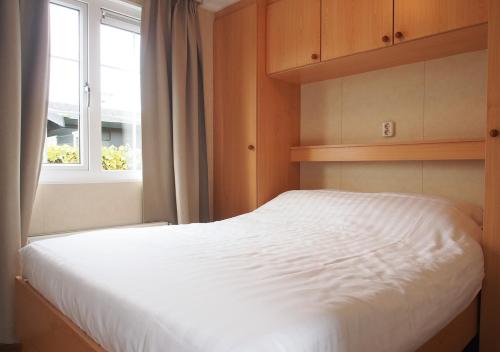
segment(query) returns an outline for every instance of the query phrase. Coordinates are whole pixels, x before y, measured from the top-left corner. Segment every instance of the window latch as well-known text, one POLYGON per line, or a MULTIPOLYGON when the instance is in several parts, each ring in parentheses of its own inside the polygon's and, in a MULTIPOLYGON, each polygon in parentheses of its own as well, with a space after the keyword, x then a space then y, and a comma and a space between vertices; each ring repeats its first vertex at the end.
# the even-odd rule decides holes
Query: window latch
POLYGON ((84 85, 84 91, 87 95, 87 107, 90 107, 90 103, 91 99, 90 100, 91 94, 91 90, 90 86, 87 81, 84 85))

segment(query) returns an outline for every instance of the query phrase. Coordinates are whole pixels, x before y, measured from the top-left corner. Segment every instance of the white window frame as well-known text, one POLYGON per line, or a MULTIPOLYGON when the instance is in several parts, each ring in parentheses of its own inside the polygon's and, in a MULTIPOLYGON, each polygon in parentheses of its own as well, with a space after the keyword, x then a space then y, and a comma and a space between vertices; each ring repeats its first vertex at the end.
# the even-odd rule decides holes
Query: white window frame
POLYGON ((79 139, 79 155, 80 163, 75 165, 65 164, 43 164, 42 171, 41 179, 44 171, 49 170, 54 173, 64 174, 68 171, 88 171, 88 159, 89 155, 86 141, 88 140, 89 132, 88 116, 89 118, 88 98, 84 91, 84 86, 88 80, 89 71, 88 66, 88 25, 87 20, 88 12, 88 8, 87 4, 76 0, 51 0, 50 3, 79 11, 79 31, 80 35, 79 58, 79 81, 80 85, 79 92, 79 119, 78 123, 79 139))
POLYGON ((102 158, 101 153, 102 144, 101 135, 101 108, 100 79, 100 30, 102 10, 108 10, 140 21, 141 7, 122 0, 50 0, 51 3, 78 10, 80 14, 80 117, 79 125, 80 142, 80 164, 76 165, 64 164, 43 164, 40 176, 40 183, 46 184, 77 183, 135 182, 142 181, 142 170, 103 170, 101 166, 102 158), (86 83, 90 88, 90 92, 86 92, 85 87, 86 83))

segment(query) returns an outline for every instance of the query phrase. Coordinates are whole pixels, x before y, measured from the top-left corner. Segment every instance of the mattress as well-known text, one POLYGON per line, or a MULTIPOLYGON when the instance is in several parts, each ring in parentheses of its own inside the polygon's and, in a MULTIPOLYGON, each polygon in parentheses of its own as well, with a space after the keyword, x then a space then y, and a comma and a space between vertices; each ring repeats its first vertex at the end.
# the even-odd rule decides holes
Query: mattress
POLYGON ((482 250, 476 240, 481 234, 477 212, 447 200, 413 195, 356 193, 323 190, 286 192, 249 214, 214 223, 103 230, 34 242, 22 249, 23 276, 54 305, 108 351, 193 351, 215 352, 238 351, 336 352, 353 351, 413 351, 433 336, 471 303, 479 291, 484 274, 482 250))

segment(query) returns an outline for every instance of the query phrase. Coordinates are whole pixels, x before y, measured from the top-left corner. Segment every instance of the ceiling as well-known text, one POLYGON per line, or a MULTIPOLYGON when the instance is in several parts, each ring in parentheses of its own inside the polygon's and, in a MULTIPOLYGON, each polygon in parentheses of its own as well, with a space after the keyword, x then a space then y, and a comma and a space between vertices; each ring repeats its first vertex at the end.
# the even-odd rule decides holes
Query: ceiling
POLYGON ((240 0, 203 0, 202 3, 201 7, 211 11, 218 11, 230 5, 239 1, 240 0))

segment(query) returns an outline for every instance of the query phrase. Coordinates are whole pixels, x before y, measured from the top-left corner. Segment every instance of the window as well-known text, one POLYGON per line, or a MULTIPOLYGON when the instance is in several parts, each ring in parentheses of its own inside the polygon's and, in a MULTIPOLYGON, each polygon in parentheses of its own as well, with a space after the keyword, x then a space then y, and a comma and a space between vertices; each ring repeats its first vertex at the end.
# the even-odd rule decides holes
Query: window
POLYGON ((50 26, 51 46, 50 71, 49 100, 47 122, 47 131, 44 155, 44 162, 53 164, 80 165, 85 164, 86 160, 81 143, 85 138, 83 128, 86 124, 84 118, 88 115, 87 106, 81 103, 83 99, 81 87, 88 80, 87 75, 86 45, 85 28, 86 7, 77 3, 68 3, 64 5, 60 3, 50 3, 50 26))
POLYGON ((104 169, 122 168, 127 169, 141 169, 141 163, 140 147, 141 143, 140 126, 140 45, 139 24, 128 18, 115 13, 103 10, 100 30, 101 38, 101 106, 102 156, 104 169), (117 159, 112 157, 117 153, 125 153, 127 157, 124 164, 116 165, 117 159))
POLYGON ((50 22, 51 44, 49 101, 46 138, 41 177, 41 182, 92 182, 141 179, 140 63, 140 8, 118 0, 50 0, 50 22))

